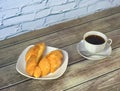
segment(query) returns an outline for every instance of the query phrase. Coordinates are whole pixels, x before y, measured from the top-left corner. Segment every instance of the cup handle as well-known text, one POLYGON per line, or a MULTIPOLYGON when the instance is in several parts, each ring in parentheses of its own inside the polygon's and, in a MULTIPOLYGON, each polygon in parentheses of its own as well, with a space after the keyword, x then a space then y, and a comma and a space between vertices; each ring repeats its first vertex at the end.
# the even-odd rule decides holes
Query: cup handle
POLYGON ((112 39, 108 39, 107 43, 110 45, 112 44, 112 39))

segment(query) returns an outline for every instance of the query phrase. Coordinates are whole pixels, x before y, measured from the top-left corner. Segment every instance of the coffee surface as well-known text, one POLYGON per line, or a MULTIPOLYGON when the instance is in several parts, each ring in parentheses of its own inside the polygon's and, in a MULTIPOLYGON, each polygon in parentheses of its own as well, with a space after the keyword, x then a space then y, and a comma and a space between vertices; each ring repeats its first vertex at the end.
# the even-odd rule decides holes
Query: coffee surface
POLYGON ((86 41, 92 44, 99 45, 99 44, 103 44, 105 41, 103 38, 97 35, 90 35, 84 39, 86 40, 86 41))

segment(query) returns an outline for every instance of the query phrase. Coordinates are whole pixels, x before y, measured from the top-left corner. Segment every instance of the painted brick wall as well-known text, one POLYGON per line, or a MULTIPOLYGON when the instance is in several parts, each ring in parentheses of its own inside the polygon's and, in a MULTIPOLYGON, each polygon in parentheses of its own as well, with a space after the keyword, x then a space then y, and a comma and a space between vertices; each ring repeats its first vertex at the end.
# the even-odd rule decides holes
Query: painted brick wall
POLYGON ((91 14, 98 11, 113 7, 119 6, 120 4, 120 0, 0 0, 0 40, 3 40, 12 37, 22 34, 26 32, 32 31, 36 29, 40 29, 46 27, 62 22, 85 16, 89 14, 91 14))

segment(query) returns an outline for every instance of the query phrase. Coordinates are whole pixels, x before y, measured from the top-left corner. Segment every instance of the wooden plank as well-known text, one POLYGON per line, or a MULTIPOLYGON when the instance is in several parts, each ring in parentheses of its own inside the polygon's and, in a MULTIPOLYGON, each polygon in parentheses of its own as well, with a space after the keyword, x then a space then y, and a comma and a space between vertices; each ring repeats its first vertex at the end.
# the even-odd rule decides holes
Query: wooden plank
MULTIPOLYGON (((6 71, 4 70, 8 70, 4 73, 6 74, 2 73, 4 71, 1 72, 0 73, 1 74, 3 74, 1 76, 5 78, 5 82, 4 80, 1 79, 1 81, 0 79, 1 83, 0 87, 10 86, 8 85, 11 84, 18 83, 22 81, 26 80, 26 78, 20 75, 19 77, 19 73, 16 72, 15 68, 15 64, 11 65, 10 65, 10 68, 8 68, 9 66, 8 67, 4 67, 3 70, 6 71), (11 70, 13 73, 12 74, 16 74, 11 76, 11 70), (9 78, 10 80, 11 78, 10 83, 9 82, 9 78), (8 81, 7 79, 8 77, 8 81), (15 79, 12 79, 13 78, 15 79), (3 81, 3 84, 2 82, 3 81)), ((80 61, 85 60, 85 59, 78 54, 76 48, 77 43, 76 43, 74 44, 73 44, 69 46, 64 47, 63 49, 67 51, 69 55, 69 65, 80 62, 80 61)), ((118 44, 120 47, 120 40, 119 42, 120 36, 120 30, 115 30, 117 31, 114 31, 106 33, 106 35, 111 38, 112 38, 113 42, 112 46, 113 45, 112 49, 113 47, 113 49, 117 47, 118 47, 118 44), (119 34, 119 37, 119 38, 118 37, 117 35, 117 37, 113 37, 117 34, 115 33, 119 34)))
POLYGON ((67 91, 120 91, 120 69, 116 71, 114 71, 112 72, 97 78, 93 80, 91 80, 87 82, 82 84, 78 84, 78 85, 71 88, 64 90, 67 91))
MULTIPOLYGON (((48 91, 46 90, 53 91, 59 91, 64 90, 77 85, 80 84, 81 84, 88 81, 96 78, 103 75, 116 70, 119 69, 120 69, 120 59, 119 61, 120 55, 120 48, 118 48, 114 50, 111 57, 107 58, 103 60, 93 61, 92 60, 90 61, 86 60, 69 66, 68 67, 64 75, 59 78, 55 80, 41 81, 43 80, 30 80, 23 82, 19 84, 18 83, 17 81, 17 85, 12 86, 11 81, 8 80, 10 79, 14 79, 15 75, 17 74, 18 79, 19 79, 18 75, 14 70, 16 69, 10 70, 8 70, 12 67, 8 66, 1 69, 0 68, 0 73, 1 75, 2 73, 2 77, 0 74, 1 82, 0 84, 2 84, 3 86, 4 82, 5 81, 9 83, 6 83, 6 85, 11 84, 11 86, 5 89, 2 89, 3 88, 5 87, 1 87, 1 89, 4 90, 12 91, 15 90, 22 90, 24 89, 25 91, 28 90, 30 91, 37 90, 41 91, 44 89, 44 91, 48 91), (10 73, 14 75, 12 77, 9 75, 5 76, 5 74, 8 74, 6 73, 10 73), (41 86, 42 86, 42 90, 41 90, 41 86)), ((15 63, 14 65, 11 66, 14 67, 15 67, 15 63)), ((102 86, 104 83, 101 85, 102 86)), ((14 81, 16 81, 15 79, 14 81)))
POLYGON ((54 32, 61 31, 63 30, 71 27, 80 25, 94 20, 110 16, 111 15, 115 14, 119 12, 120 12, 120 7, 116 7, 114 8, 110 8, 112 9, 105 10, 101 12, 96 12, 98 13, 93 14, 77 19, 62 23, 54 25, 55 26, 51 26, 47 28, 41 29, 38 31, 34 31, 20 35, 16 37, 11 38, 3 41, 0 41, 0 47, 3 47, 7 45, 11 46, 15 44, 21 43, 32 39, 38 38, 42 36, 50 34, 54 32))
MULTIPOLYGON (((10 64, 15 63, 18 57, 23 50, 23 49, 27 47, 28 45, 33 44, 37 42, 43 41, 48 45, 56 47, 61 48, 65 46, 71 45, 71 44, 79 42, 81 40, 84 33, 91 30, 95 30, 100 31, 104 33, 112 31, 116 29, 120 28, 120 13, 119 13, 115 15, 114 15, 104 18, 90 22, 84 24, 80 26, 74 27, 71 28, 63 31, 61 31, 51 34, 35 39, 28 41, 15 45, 3 48, 0 49, 0 67, 10 64), (117 23, 114 23, 115 22, 117 23)), ((119 30, 118 33, 120 32, 119 30)))

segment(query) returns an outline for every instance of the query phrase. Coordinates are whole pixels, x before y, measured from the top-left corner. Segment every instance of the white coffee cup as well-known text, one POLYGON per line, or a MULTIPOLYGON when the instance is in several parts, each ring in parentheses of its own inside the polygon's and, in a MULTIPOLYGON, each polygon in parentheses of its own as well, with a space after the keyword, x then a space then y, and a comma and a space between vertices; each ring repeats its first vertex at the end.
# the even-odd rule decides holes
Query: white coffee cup
MULTIPOLYGON (((103 50, 104 50, 105 47, 107 43, 110 45, 112 44, 112 39, 108 39, 106 35, 100 32, 96 31, 90 31, 86 33, 85 33, 83 37, 85 48, 91 53, 97 53, 103 50), (96 44, 91 42, 90 44, 90 40, 89 42, 86 38, 90 38, 90 36, 98 36, 104 40, 104 42, 100 44, 96 44)), ((94 37, 94 39, 95 39, 95 38, 94 37)))

